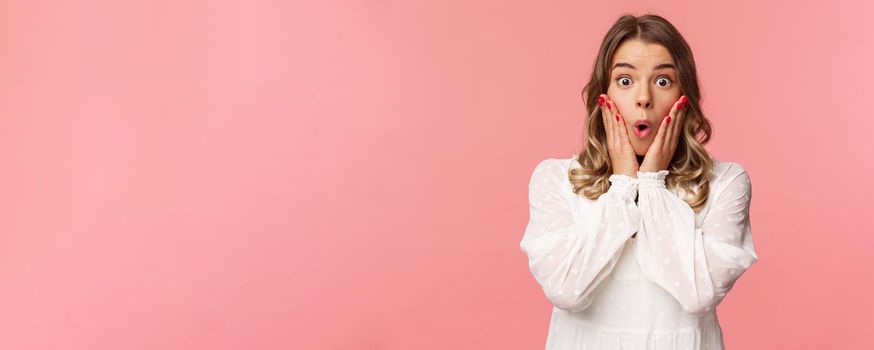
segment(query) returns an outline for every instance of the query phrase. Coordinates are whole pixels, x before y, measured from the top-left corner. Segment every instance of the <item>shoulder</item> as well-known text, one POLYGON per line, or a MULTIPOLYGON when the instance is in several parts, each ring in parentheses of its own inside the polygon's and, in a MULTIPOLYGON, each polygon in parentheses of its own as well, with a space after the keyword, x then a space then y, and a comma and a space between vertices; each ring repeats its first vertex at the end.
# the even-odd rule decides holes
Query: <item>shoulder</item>
POLYGON ((536 176, 559 175, 566 175, 573 163, 576 163, 576 157, 571 157, 569 158, 546 158, 538 162, 533 171, 532 177, 536 176))
POLYGON ((567 158, 547 158, 540 160, 534 168, 530 178, 529 185, 544 184, 548 183, 561 186, 566 185, 570 186, 568 174, 570 167, 576 162, 576 158, 572 157, 567 158))
POLYGON ((713 185, 713 192, 717 197, 724 193, 732 192, 747 193, 751 193, 752 188, 751 179, 746 167, 737 162, 727 161, 718 161, 714 159, 714 173, 711 182, 713 185))
POLYGON ((713 181, 717 183, 727 183, 739 180, 745 182, 750 182, 748 171, 742 164, 732 161, 722 161, 713 159, 713 181))

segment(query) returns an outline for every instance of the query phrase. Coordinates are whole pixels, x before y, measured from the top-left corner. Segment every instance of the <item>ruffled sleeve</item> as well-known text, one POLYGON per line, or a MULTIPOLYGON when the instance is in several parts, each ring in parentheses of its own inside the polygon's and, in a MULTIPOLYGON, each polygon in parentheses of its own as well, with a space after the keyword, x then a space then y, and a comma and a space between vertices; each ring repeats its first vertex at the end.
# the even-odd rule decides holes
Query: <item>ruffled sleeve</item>
POLYGON ((752 241, 749 211, 751 200, 751 182, 743 167, 726 178, 727 184, 722 191, 718 192, 710 210, 706 214, 701 227, 696 227, 695 212, 686 202, 665 188, 665 178, 669 171, 649 172, 638 172, 639 196, 638 206, 641 212, 642 226, 636 240, 635 253, 644 276, 663 288, 676 299, 685 311, 698 315, 705 314, 717 306, 742 274, 758 260, 752 241))
POLYGON ((578 209, 572 203, 577 200, 568 179, 568 166, 561 164, 561 160, 547 159, 537 165, 528 185, 530 217, 519 247, 528 257, 529 269, 551 303, 562 310, 580 311, 592 304, 592 292, 613 269, 627 240, 639 229, 640 215, 634 202, 637 191, 637 179, 624 175, 612 175, 609 179, 611 187, 593 203, 578 209))

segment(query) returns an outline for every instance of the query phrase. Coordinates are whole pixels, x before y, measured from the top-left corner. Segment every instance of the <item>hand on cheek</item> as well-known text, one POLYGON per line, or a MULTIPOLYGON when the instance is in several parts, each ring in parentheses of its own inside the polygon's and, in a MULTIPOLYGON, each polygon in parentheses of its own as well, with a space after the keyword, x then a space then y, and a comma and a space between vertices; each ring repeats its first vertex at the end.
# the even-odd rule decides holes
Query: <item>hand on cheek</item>
POLYGON ((687 105, 687 100, 684 94, 673 106, 668 115, 663 118, 659 126, 657 133, 653 142, 649 148, 640 167, 640 172, 655 172, 667 169, 670 163, 677 146, 679 135, 682 131, 683 119, 687 105))
POLYGON ((624 174, 632 177, 636 177, 636 173, 639 167, 636 154, 630 142, 624 118, 619 113, 616 105, 604 94, 599 97, 598 103, 601 109, 602 122, 605 129, 607 146, 613 174, 624 174))

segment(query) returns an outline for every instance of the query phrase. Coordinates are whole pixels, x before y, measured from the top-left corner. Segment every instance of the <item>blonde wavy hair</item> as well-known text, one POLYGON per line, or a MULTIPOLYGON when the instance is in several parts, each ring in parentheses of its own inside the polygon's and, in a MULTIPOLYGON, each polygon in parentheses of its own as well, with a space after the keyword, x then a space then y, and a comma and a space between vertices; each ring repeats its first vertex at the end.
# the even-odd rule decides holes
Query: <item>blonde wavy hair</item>
POLYGON ((610 82, 610 64, 617 49, 625 40, 634 39, 662 45, 669 51, 677 68, 680 87, 688 102, 680 137, 668 169, 669 173, 665 179, 667 188, 681 188, 686 194, 685 200, 696 213, 706 204, 709 192, 713 159, 703 146, 710 140, 712 131, 711 124, 705 117, 700 106, 701 98, 694 59, 690 47, 674 26, 662 17, 651 13, 638 17, 622 15, 605 35, 592 71, 592 76, 582 92, 588 115, 586 122, 585 144, 577 159, 582 168, 571 168, 569 175, 575 193, 594 200, 609 189, 609 176, 613 173, 606 143, 606 134, 597 100, 599 95, 607 92, 610 82))

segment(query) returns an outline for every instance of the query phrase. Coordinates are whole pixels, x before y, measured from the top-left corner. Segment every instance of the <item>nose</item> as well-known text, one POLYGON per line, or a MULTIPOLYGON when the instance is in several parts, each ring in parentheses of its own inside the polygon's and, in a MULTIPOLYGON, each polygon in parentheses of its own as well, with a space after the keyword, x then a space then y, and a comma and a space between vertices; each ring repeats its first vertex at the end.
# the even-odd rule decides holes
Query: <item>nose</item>
POLYGON ((638 108, 643 109, 648 109, 652 107, 652 103, 649 91, 647 87, 643 87, 639 89, 638 94, 636 98, 636 104, 638 108))

